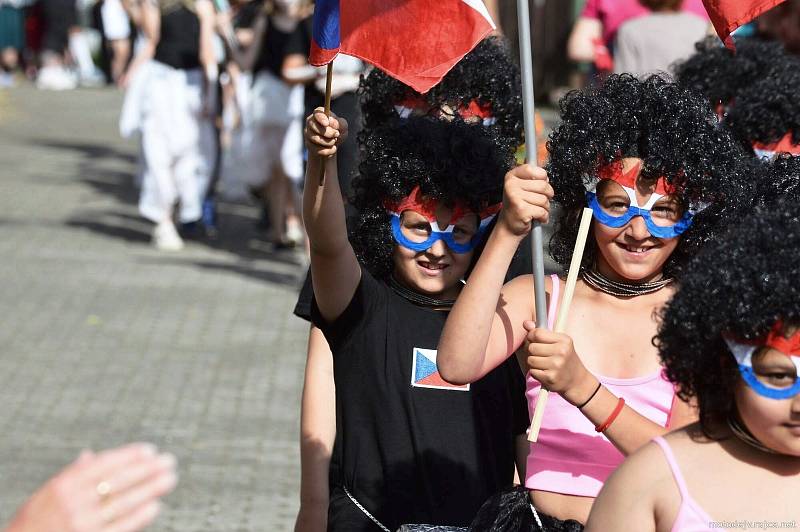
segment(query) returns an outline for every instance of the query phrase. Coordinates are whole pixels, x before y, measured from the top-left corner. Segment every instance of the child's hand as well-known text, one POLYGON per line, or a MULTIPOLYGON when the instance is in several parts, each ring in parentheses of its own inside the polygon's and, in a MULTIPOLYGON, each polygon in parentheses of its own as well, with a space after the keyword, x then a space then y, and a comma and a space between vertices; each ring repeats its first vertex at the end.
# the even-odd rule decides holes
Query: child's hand
POLYGON ((329 157, 336 154, 338 145, 344 142, 347 136, 348 130, 348 123, 344 118, 340 118, 331 113, 330 117, 326 116, 323 108, 320 107, 315 109, 314 113, 307 118, 304 133, 305 142, 310 156, 329 157))
POLYGON ((499 223, 504 225, 511 233, 517 236, 525 236, 530 230, 534 222, 547 223, 549 217, 550 201, 555 193, 547 178, 547 174, 544 169, 527 164, 516 167, 508 172, 505 177, 503 207, 500 216, 499 223))
POLYGON ((524 321, 523 326, 528 331, 526 339, 528 343, 526 347, 528 355, 526 361, 527 367, 532 377, 541 383, 549 391, 559 393, 566 400, 574 405, 581 404, 592 392, 597 383, 596 378, 586 369, 575 350, 572 339, 568 335, 543 329, 537 329, 534 321, 524 321))

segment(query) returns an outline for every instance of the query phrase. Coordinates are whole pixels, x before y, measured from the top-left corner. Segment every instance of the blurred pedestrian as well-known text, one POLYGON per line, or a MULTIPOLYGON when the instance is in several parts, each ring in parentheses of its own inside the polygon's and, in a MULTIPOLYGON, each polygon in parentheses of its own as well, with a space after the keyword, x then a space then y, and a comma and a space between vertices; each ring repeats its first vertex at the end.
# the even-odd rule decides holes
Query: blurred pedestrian
MULTIPOLYGON (((228 153, 235 153, 238 160, 233 164, 229 164, 225 179, 233 179, 239 187, 246 186, 264 203, 269 217, 269 240, 277 247, 292 246, 305 241, 299 210, 299 186, 303 173, 302 117, 303 111, 303 86, 288 84, 282 77, 282 69, 290 40, 304 14, 305 1, 301 0, 268 0, 255 5, 260 7, 253 23, 252 45, 245 49, 233 48, 230 53, 242 71, 251 73, 252 81, 248 84, 242 82, 240 98, 242 123, 240 134, 234 139, 239 145, 228 153)), ((237 188, 226 183, 226 189, 237 188)))
POLYGON ((13 76, 20 63, 20 54, 25 45, 24 26, 24 10, 27 0, 0 0, 0 88, 13 86, 13 76))
MULTIPOLYGON (((583 10, 574 25, 569 37, 567 48, 567 54, 570 60, 577 62, 594 63, 598 71, 613 72, 612 47, 619 27, 626 21, 649 13, 649 9, 636 0, 588 0, 583 10)), ((709 20, 701 0, 685 0, 681 9, 709 20)))
POLYGON ((689 12, 680 10, 686 0, 639 0, 641 5, 652 11, 648 14, 628 20, 621 25, 618 31, 614 48, 614 73, 630 73, 637 76, 641 76, 658 72, 666 72, 674 62, 688 58, 694 53, 694 45, 708 34, 711 27, 707 20, 689 12))
POLYGON ((135 83, 140 84, 142 149, 144 170, 139 209, 142 215, 156 224, 153 231, 153 244, 160 250, 180 250, 184 244, 174 224, 175 208, 179 203, 178 220, 184 224, 198 221, 202 215, 202 205, 208 186, 211 168, 209 154, 203 154, 203 147, 213 146, 214 129, 210 121, 218 69, 213 49, 214 9, 209 0, 161 0, 157 4, 149 0, 142 4, 142 29, 148 38, 140 54, 145 58, 152 58, 135 77, 135 83))
POLYGON ((104 38, 111 53, 110 75, 114 83, 119 83, 130 58, 131 54, 131 21, 125 10, 122 0, 102 0, 100 11, 104 38))
POLYGON ((77 86, 78 80, 68 68, 65 55, 70 39, 70 29, 77 26, 77 9, 75 0, 40 0, 40 5, 43 27, 43 32, 39 59, 40 65, 37 77, 37 88, 52 90, 68 90, 73 89, 77 86))
MULTIPOLYGON (((360 77, 365 69, 365 63, 351 56, 341 55, 336 58, 333 70, 331 101, 331 110, 338 116, 347 117, 350 127, 348 139, 337 150, 337 162, 342 193, 345 197, 349 196, 351 179, 357 170, 357 137, 361 128, 361 119, 357 93, 360 77)), ((282 69, 283 78, 289 82, 303 84, 305 88, 304 99, 304 117, 312 114, 314 109, 324 105, 326 84, 326 67, 315 68, 308 63, 312 31, 313 16, 307 16, 298 26, 290 40, 282 69)))

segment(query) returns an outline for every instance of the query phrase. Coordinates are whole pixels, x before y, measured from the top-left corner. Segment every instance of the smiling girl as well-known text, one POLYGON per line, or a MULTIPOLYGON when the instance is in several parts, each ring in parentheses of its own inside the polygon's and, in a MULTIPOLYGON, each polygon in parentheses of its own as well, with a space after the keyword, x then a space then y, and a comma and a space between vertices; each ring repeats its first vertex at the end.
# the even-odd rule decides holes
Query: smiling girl
MULTIPOLYGON (((656 332, 655 314, 671 296, 683 261, 712 235, 714 223, 725 210, 725 183, 741 178, 743 155, 728 134, 716 126, 708 104, 674 84, 654 76, 642 82, 626 75, 611 77, 600 87, 570 94, 561 104, 562 123, 551 137, 549 171, 524 165, 506 174, 503 208, 496 227, 448 319, 439 347, 439 369, 445 379, 454 383, 474 382, 503 362, 525 342, 518 356, 527 373, 527 396, 532 414, 542 385, 552 392, 538 440, 528 457, 525 485, 534 505, 522 504, 532 531, 544 524, 549 529, 580 530, 605 479, 628 455, 659 434, 692 421, 695 416, 687 404, 675 398, 672 384, 665 379, 652 339, 656 332), (532 276, 522 276, 503 286, 503 276, 520 240, 527 234, 533 222, 548 222, 550 199, 553 195, 562 208, 551 244, 551 253, 565 268, 569 262, 581 210, 588 205, 595 217, 564 335, 535 328, 532 276)), ((559 276, 546 279, 551 328, 563 286, 559 276)))
POLYGON ((593 509, 587 530, 616 530, 700 532, 727 528, 725 523, 772 522, 771 528, 795 528, 800 525, 800 509, 797 498, 800 488, 800 291, 797 284, 800 249, 800 212, 795 199, 761 208, 692 260, 678 292, 666 308, 656 341, 668 376, 678 386, 681 397, 699 404, 700 422, 653 441, 625 461, 604 486, 593 509))

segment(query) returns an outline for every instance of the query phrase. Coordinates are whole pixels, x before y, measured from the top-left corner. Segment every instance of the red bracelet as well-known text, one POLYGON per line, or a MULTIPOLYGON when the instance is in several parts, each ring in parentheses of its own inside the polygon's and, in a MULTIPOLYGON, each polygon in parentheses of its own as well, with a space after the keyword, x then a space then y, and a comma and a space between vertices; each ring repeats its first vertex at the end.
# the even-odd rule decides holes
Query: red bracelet
POLYGON ((606 431, 618 416, 622 410, 625 404, 624 398, 620 397, 615 408, 606 420, 600 425, 595 428, 596 432, 601 433, 606 431))

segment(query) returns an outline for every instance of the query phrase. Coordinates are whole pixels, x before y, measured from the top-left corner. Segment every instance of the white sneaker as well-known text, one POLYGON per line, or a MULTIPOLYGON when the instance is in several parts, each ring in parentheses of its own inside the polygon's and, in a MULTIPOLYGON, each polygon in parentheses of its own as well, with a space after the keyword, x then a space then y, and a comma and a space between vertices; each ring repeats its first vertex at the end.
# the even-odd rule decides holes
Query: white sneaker
POLYGON ((36 81, 37 88, 47 90, 71 90, 77 88, 77 80, 71 73, 61 66, 47 66, 40 69, 36 81))
POLYGON ((171 221, 165 221, 156 225, 153 231, 152 240, 153 245, 158 249, 164 251, 181 251, 184 247, 184 243, 177 231, 174 225, 171 221))
POLYGON ((303 242, 305 236, 302 228, 299 222, 295 220, 288 220, 286 224, 286 230, 285 239, 287 243, 293 246, 297 246, 303 242))

